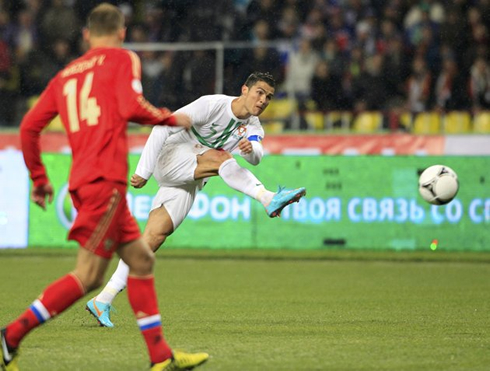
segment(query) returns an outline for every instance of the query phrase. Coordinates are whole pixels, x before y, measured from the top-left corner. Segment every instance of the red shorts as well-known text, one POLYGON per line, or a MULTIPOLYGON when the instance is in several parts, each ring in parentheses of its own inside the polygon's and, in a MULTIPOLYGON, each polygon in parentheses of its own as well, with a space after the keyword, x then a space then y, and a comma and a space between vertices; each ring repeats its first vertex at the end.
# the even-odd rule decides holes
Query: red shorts
POLYGON ((115 182, 101 180, 82 186, 76 190, 70 191, 74 206, 78 212, 73 225, 69 232, 68 239, 77 241, 82 247, 104 258, 110 259, 115 251, 121 243, 122 244, 138 239, 141 235, 138 225, 130 213, 126 199, 126 193, 127 185, 115 182))

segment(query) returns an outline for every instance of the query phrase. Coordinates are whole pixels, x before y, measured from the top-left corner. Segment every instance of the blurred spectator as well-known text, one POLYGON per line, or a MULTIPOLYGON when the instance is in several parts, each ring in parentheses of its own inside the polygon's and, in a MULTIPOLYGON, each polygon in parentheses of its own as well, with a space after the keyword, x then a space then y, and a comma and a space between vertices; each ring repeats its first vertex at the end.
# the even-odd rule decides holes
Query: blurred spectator
POLYGON ((412 71, 407 82, 407 109, 412 113, 419 113, 430 109, 432 82, 432 77, 431 73, 428 69, 425 61, 422 56, 417 56, 412 63, 412 71))
POLYGON ((39 95, 48 84, 50 77, 45 75, 47 69, 50 69, 50 61, 46 53, 39 49, 32 49, 20 65, 20 95, 26 99, 39 95))
POLYGON ((385 52, 391 40, 396 39, 401 41, 401 37, 400 33, 396 27, 396 26, 391 20, 387 19, 383 19, 381 23, 376 41, 376 47, 377 51, 381 52, 385 52))
POLYGON ((329 15, 328 22, 327 33, 327 37, 335 40, 341 52, 346 52, 350 50, 352 46, 353 31, 345 24, 343 16, 341 10, 338 8, 332 8, 329 15))
POLYGON ((0 119, 0 126, 14 126, 16 101, 19 87, 19 74, 17 66, 13 65, 8 45, 5 41, 0 39, 0 119))
POLYGON ((50 44, 60 37, 62 37, 68 41, 73 46, 78 37, 81 23, 72 7, 65 4, 63 0, 51 0, 51 5, 45 12, 41 19, 40 28, 44 42, 49 45, 50 44))
POLYGON ((324 61, 328 62, 329 69, 333 75, 342 76, 344 72, 344 67, 347 61, 344 54, 340 52, 336 42, 332 39, 327 39, 324 44, 321 53, 321 57, 324 61))
POLYGON ((416 46, 415 54, 424 56, 424 57, 427 62, 429 69, 433 72, 440 70, 441 59, 439 45, 438 41, 435 36, 433 29, 429 26, 423 26, 420 30, 420 38, 416 46))
MULTIPOLYGON (((295 50, 291 52, 287 66, 286 72, 285 87, 286 92, 297 100, 298 110, 300 114, 299 129, 307 129, 308 126, 304 115, 307 109, 307 103, 310 99, 311 89, 311 83, 316 67, 320 60, 319 54, 312 48, 311 43, 308 39, 302 38, 299 42, 299 47, 295 50)), ((287 123, 285 128, 289 128, 291 123, 287 123)))
POLYGON ((54 77, 56 73, 65 67, 70 62, 76 58, 71 52, 71 48, 70 43, 65 38, 59 38, 54 40, 47 54, 47 58, 46 63, 43 74, 50 79, 54 77))
POLYGON ((160 95, 158 101, 158 106, 165 106, 172 110, 175 110, 188 103, 183 101, 181 96, 178 92, 180 91, 179 87, 180 83, 178 71, 175 64, 174 57, 174 53, 170 52, 165 52, 160 57, 160 61, 163 67, 156 84, 160 87, 160 95))
POLYGON ((461 14, 454 9, 450 9, 447 13, 447 15, 441 26, 440 34, 441 38, 441 43, 449 46, 454 50, 460 50, 464 49, 465 44, 467 41, 468 35, 467 28, 465 24, 464 19, 461 14))
POLYGON ((288 39, 292 41, 299 36, 299 32, 300 20, 296 8, 292 6, 288 6, 283 9, 281 17, 278 23, 279 38, 288 39))
POLYGON ((144 23, 146 26, 148 37, 148 42, 171 42, 176 40, 176 35, 173 33, 175 32, 170 21, 166 15, 164 8, 155 6, 145 6, 144 23))
POLYGON ((354 85, 358 78, 364 73, 365 67, 363 51, 360 47, 354 47, 351 52, 348 61, 347 67, 345 71, 343 83, 344 92, 349 101, 349 106, 352 107, 354 99, 354 85))
POLYGON ((443 5, 439 1, 435 0, 426 0, 421 2, 415 1, 411 2, 413 4, 406 14, 404 20, 404 28, 409 29, 416 28, 420 24, 433 24, 431 25, 440 24, 443 20, 445 15, 445 11, 443 5))
POLYGON ((430 33, 432 42, 437 43, 437 38, 433 35, 438 35, 439 25, 431 19, 430 14, 430 9, 428 3, 423 3, 420 5, 415 5, 411 11, 416 12, 417 16, 414 20, 410 19, 411 13, 408 13, 405 19, 405 24, 406 36, 409 41, 413 46, 417 46, 424 42, 427 43, 427 34, 430 33))
POLYGON ((468 71, 474 61, 479 55, 481 56, 487 53, 490 41, 489 34, 487 27, 482 23, 476 23, 472 29, 470 36, 469 44, 467 49, 465 53, 465 63, 463 67, 468 71))
POLYGON ((389 39, 385 47, 383 48, 385 52, 384 74, 386 79, 386 83, 390 99, 395 98, 397 99, 405 97, 405 83, 409 75, 408 55, 404 49, 404 46, 401 37, 394 37, 389 39))
POLYGON ((376 47, 377 46, 376 41, 376 36, 374 31, 370 23, 364 20, 356 24, 355 34, 356 38, 356 45, 362 49, 365 56, 371 56, 375 54, 377 50, 376 47))
POLYGON ((303 102, 309 98, 311 87, 311 82, 316 66, 320 60, 319 54, 313 50, 310 41, 304 38, 300 41, 298 49, 291 53, 286 73, 286 90, 291 93, 297 98, 303 102))
POLYGON ((29 9, 24 9, 18 12, 16 21, 9 29, 8 41, 13 49, 16 60, 20 63, 22 63, 28 55, 38 44, 38 32, 34 21, 33 14, 29 9))
POLYGON ((270 40, 270 25, 266 20, 262 19, 260 19, 254 24, 251 35, 251 40, 257 42, 262 42, 270 40))
POLYGON ((165 67, 162 63, 159 53, 155 51, 144 51, 140 53, 142 70, 142 84, 145 95, 149 102, 155 105, 157 105, 159 101, 161 94, 160 77, 163 72, 165 67))
POLYGON ((342 86, 340 77, 331 73, 329 65, 326 61, 322 61, 317 64, 314 75, 311 82, 311 98, 315 103, 316 109, 325 112, 335 110, 341 110, 345 108, 345 103, 344 103, 342 86))
POLYGON ((145 43, 149 41, 148 38, 148 30, 146 25, 144 24, 136 23, 132 25, 132 27, 128 29, 126 41, 132 43, 145 43))
MULTIPOLYGON (((284 80, 284 72, 279 54, 276 49, 272 48, 262 47, 259 46, 249 50, 245 57, 239 76, 242 77, 235 79, 241 82, 245 81, 250 74, 255 71, 265 71, 270 73, 274 76, 277 85, 281 84, 284 80)), ((237 90, 240 86, 236 86, 237 90)))
POLYGON ((214 54, 212 58, 208 51, 201 50, 193 51, 184 68, 183 73, 184 92, 185 100, 188 103, 203 95, 214 94, 215 72, 215 61, 214 54))
POLYGON ((271 39, 276 39, 279 33, 277 26, 277 20, 280 19, 280 12, 279 1, 275 0, 252 0, 249 4, 246 15, 247 19, 248 28, 251 30, 257 21, 262 20, 266 21, 270 26, 269 34, 271 39))
POLYGON ((490 110, 490 67, 487 61, 483 57, 478 57, 471 68, 470 83, 470 94, 472 101, 472 107, 475 112, 482 110, 490 110))
POLYGON ((352 86, 353 90, 354 106, 354 111, 377 110, 384 110, 387 101, 388 95, 387 83, 383 73, 384 58, 382 54, 376 54, 366 59, 366 68, 353 82, 352 86))
POLYGON ((443 112, 454 110, 461 110, 468 107, 468 102, 467 98, 468 94, 468 87, 467 80, 459 72, 457 64, 455 60, 451 58, 445 58, 442 63, 442 69, 436 80, 435 93, 436 109, 443 112))
POLYGON ((188 9, 188 19, 187 21, 190 32, 190 41, 208 41, 227 40, 232 39, 235 14, 235 9, 232 0, 200 0, 194 2, 188 9))

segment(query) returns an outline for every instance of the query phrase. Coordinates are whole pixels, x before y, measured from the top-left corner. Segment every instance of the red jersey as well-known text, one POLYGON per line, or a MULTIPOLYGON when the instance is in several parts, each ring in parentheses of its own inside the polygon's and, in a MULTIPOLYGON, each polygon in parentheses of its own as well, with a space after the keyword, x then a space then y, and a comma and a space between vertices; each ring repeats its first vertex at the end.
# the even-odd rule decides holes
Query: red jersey
POLYGON ((40 156, 39 135, 42 129, 47 126, 58 113, 65 128, 72 151, 73 160, 70 176, 70 190, 77 189, 80 185, 89 183, 100 178, 120 182, 127 183, 128 163, 127 157, 128 151, 126 130, 128 121, 152 125, 164 124, 175 125, 175 119, 170 117, 171 111, 154 107, 142 97, 140 59, 135 53, 121 48, 97 48, 89 50, 86 54, 72 62, 52 79, 36 104, 25 116, 21 124, 21 143, 25 161, 35 185, 39 186, 48 182, 46 172, 40 156))

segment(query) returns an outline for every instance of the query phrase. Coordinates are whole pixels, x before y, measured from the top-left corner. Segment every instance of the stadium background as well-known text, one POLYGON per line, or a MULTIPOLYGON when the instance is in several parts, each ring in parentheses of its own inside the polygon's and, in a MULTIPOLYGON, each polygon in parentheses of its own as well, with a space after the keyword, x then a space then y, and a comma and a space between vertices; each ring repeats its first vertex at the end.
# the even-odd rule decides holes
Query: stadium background
MULTIPOLYGON (((277 184, 308 187, 308 195, 301 203, 284 210, 283 219, 268 219, 254 201, 229 189, 216 177, 206 186, 189 218, 158 253, 155 274, 165 335, 174 347, 209 352, 212 357, 202 370, 330 370, 485 371, 490 363, 490 345, 488 308, 490 193, 488 185, 490 146, 488 36, 490 13, 488 0, 420 1, 398 0, 143 0, 139 1, 110 1, 122 7, 129 25, 128 46, 137 51, 143 62, 144 92, 153 103, 175 108, 204 93, 237 94, 244 77, 254 69, 272 71, 278 80, 277 95, 264 116, 266 158, 254 169, 271 189, 277 184), (460 174, 461 189, 455 201, 446 207, 430 207, 417 195, 417 173, 433 163, 446 163, 460 174), (439 247, 433 252, 429 246, 437 238, 439 247)), ((54 120, 42 137, 45 162, 56 189, 56 200, 44 213, 28 201, 29 181, 19 149, 18 126, 20 119, 55 72, 85 50, 80 41, 79 25, 98 0, 0 0, 0 321, 2 325, 14 319, 48 283, 73 268, 76 250, 64 240, 73 211, 65 193, 69 160, 67 143, 59 121, 54 120)), ((116 300, 115 329, 100 329, 84 311, 84 300, 24 341, 20 362, 22 370, 147 370, 146 354, 124 293, 116 300)), ((134 215, 143 228, 155 186, 152 182, 142 190, 130 190, 129 199, 134 215)), ((132 125, 129 141, 133 170, 149 132, 132 125)))
MULTIPOLYGON (((487 250, 489 245, 485 229, 490 221, 490 192, 487 187, 490 149, 490 77, 488 37, 490 15, 488 1, 231 1, 114 1, 126 15, 128 27, 127 47, 138 52, 142 61, 144 92, 152 103, 175 109, 201 95, 215 93, 236 94, 247 75, 254 70, 272 71, 277 81, 276 97, 262 118, 267 135, 264 145, 268 154, 263 164, 254 170, 271 189, 279 185, 308 187, 307 199, 285 211, 283 219, 269 221, 254 202, 226 188, 219 179, 213 179, 183 226, 169 241, 169 247, 335 249, 426 249, 435 238, 447 250, 487 250), (428 207, 417 194, 417 176, 424 167, 437 163, 450 164, 460 175, 461 189, 456 200, 446 207, 428 207), (264 232, 273 226, 276 234, 264 232), (226 231, 226 240, 216 237, 226 231)), ((64 194, 68 165, 67 146, 59 119, 53 120, 43 139, 43 150, 60 154, 46 155, 48 169, 56 185, 58 198, 46 215, 28 205, 28 180, 21 160, 16 125, 55 72, 85 50, 79 31, 87 12, 99 1, 4 1, 0 6, 1 134, 0 140, 1 186, 0 213, 1 247, 51 246, 70 247, 63 239, 74 212, 64 194)), ((135 212, 143 228, 155 183, 141 191, 130 190, 135 212)), ((134 125, 130 142, 132 168, 149 132, 134 125)))

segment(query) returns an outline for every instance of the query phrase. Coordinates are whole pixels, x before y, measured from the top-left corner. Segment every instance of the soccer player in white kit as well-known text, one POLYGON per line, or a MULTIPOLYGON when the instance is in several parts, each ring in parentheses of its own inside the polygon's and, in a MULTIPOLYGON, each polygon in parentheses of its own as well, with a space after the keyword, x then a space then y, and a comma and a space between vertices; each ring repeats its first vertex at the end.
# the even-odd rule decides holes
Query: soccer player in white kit
MULTIPOLYGON (((240 96, 210 95, 202 97, 176 111, 174 115, 186 115, 191 119, 192 125, 190 130, 168 127, 155 127, 149 137, 141 156, 135 173, 131 179, 131 185, 137 188, 142 188, 153 174, 160 187, 153 201, 147 224, 143 233, 143 238, 155 252, 169 235, 175 231, 189 213, 197 192, 202 188, 209 177, 220 176, 227 185, 261 202, 270 217, 278 217, 283 208, 293 202, 297 202, 307 193, 304 187, 291 190, 280 188, 277 193, 267 190, 257 178, 247 169, 240 166, 230 153, 237 148, 241 156, 252 165, 258 165, 264 152, 260 142, 265 134, 258 117, 267 107, 274 94, 276 82, 269 73, 254 72, 247 79, 242 87, 240 96)), ((110 317, 111 304, 116 295, 125 288, 129 268, 120 260, 117 270, 101 293, 87 302, 87 308, 96 318, 102 326, 113 327, 110 317)))

